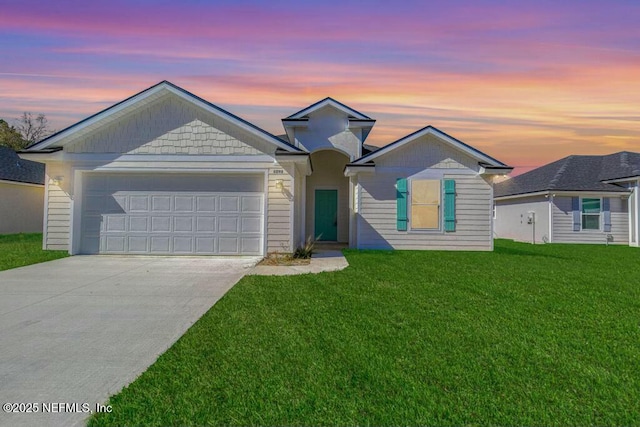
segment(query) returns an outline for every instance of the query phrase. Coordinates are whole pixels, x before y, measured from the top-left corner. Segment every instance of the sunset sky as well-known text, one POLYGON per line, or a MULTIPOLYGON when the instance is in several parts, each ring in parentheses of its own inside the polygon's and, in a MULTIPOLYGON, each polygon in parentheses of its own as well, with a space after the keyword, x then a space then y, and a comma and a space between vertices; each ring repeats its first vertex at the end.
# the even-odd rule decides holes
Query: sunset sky
POLYGON ((25 111, 47 114, 53 128, 61 129, 162 80, 168 80, 276 134, 283 134, 280 119, 328 95, 378 120, 367 142, 381 146, 430 124, 522 171, 571 154, 604 154, 623 150, 640 151, 640 1, 373 1, 216 1, 194 0, 170 1, 55 1, 3 0, 0 10, 0 118, 10 121, 25 111))

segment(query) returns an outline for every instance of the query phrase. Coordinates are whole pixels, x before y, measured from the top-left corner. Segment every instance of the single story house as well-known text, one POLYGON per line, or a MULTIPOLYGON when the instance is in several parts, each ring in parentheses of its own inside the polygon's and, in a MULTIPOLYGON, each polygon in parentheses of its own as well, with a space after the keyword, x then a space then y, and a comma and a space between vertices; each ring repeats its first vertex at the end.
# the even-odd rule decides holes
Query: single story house
POLYGON ((341 242, 357 249, 431 249, 492 250, 492 177, 511 171, 510 167, 429 125, 378 150, 364 144, 376 120, 328 97, 281 120, 286 134, 280 138, 165 80, 29 147, 20 156, 46 163, 46 188, 44 248, 68 250, 72 254, 175 254, 265 255, 273 251, 290 252, 310 237, 324 241, 341 242))
POLYGON ((29 233, 38 233, 43 231, 44 185, 45 166, 40 163, 21 159, 12 148, 0 147, 0 234, 29 233))
POLYGON ((494 229, 497 237, 529 242, 623 244, 638 246, 639 237, 638 232, 638 190, 640 183, 640 153, 628 152, 620 152, 608 155, 572 155, 497 184, 494 189, 495 205, 494 229))

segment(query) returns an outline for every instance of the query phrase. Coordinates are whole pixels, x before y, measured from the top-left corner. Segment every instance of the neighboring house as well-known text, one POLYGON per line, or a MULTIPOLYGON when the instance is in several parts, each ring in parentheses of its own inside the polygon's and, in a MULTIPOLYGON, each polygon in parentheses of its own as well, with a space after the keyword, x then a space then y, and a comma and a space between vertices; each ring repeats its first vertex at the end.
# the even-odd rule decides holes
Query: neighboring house
POLYGON ((491 216, 493 175, 509 172, 512 168, 430 126, 375 151, 364 143, 376 121, 328 97, 282 120, 286 135, 282 139, 166 81, 137 94, 28 148, 21 156, 46 163, 47 195, 44 247, 51 249, 65 249, 74 254, 191 254, 264 255, 271 251, 291 252, 309 236, 326 241, 342 242, 354 248, 491 250, 493 246, 491 216))
POLYGON ((44 180, 45 168, 43 164, 27 160, 21 159, 12 148, 0 147, 0 234, 43 232, 44 180))
POLYGON ((640 153, 621 152, 602 156, 573 155, 496 184, 494 189, 495 201, 495 232, 497 237, 533 242, 623 244, 638 246, 638 189, 640 181, 640 153))

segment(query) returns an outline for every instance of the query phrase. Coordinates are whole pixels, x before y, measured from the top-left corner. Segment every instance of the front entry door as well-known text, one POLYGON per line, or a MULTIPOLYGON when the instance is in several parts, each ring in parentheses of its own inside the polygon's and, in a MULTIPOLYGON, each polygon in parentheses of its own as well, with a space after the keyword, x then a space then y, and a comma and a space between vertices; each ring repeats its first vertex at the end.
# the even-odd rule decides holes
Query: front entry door
POLYGON ((337 190, 315 190, 315 236, 318 241, 337 241, 337 199, 338 201, 337 190))

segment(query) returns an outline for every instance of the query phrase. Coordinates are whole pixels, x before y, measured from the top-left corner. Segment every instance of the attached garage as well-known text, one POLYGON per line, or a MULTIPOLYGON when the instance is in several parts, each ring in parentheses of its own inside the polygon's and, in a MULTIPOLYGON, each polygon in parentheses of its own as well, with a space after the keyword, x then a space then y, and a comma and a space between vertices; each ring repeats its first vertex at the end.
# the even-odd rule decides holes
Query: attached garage
POLYGON ((264 174, 214 174, 192 173, 185 174, 167 173, 152 174, 146 173, 84 173, 82 179, 82 187, 80 229, 80 254, 142 254, 165 255, 263 255, 265 216, 264 174))

